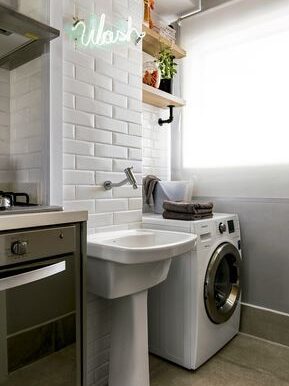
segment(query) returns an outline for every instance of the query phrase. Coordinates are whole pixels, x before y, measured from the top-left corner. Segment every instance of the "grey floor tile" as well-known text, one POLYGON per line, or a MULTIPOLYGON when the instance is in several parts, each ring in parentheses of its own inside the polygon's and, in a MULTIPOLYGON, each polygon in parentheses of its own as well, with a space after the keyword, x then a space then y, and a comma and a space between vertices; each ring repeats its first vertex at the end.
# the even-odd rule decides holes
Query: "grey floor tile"
POLYGON ((3 386, 76 386, 76 365, 75 346, 72 345, 58 352, 48 356, 28 366, 22 368, 10 374, 8 381, 0 384, 3 386))
POLYGON ((218 353, 200 368, 196 371, 189 371, 151 355, 150 359, 151 386, 289 386, 289 349, 262 341, 243 335, 239 335, 218 353))

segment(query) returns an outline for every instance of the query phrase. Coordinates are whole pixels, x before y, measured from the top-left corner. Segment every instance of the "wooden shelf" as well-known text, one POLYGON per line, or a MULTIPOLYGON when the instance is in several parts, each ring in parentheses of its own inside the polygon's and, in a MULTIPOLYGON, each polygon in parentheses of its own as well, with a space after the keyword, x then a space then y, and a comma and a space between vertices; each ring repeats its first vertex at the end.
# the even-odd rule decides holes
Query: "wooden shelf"
POLYGON ((143 83, 143 102, 160 108, 165 108, 169 106, 170 105, 172 105, 176 107, 181 107, 185 105, 185 101, 183 99, 170 94, 163 91, 147 85, 143 83))
MULTIPOLYGON (((154 57, 158 57, 159 51, 165 48, 170 48, 172 52, 176 59, 180 59, 186 57, 186 51, 181 48, 174 43, 162 36, 155 31, 149 28, 143 23, 143 30, 146 34, 143 40, 143 51, 153 56, 154 57)), ((145 84, 143 84, 143 102, 160 108, 166 108, 170 105, 177 107, 181 107, 185 105, 185 101, 181 98, 177 97, 173 95, 152 87, 145 84)))
POLYGON ((162 36, 153 30, 149 28, 144 24, 143 25, 143 30, 146 34, 143 40, 143 51, 155 57, 157 57, 160 50, 167 47, 171 49, 172 50, 172 54, 174 55, 176 59, 180 59, 186 56, 186 51, 181 48, 174 43, 162 36))

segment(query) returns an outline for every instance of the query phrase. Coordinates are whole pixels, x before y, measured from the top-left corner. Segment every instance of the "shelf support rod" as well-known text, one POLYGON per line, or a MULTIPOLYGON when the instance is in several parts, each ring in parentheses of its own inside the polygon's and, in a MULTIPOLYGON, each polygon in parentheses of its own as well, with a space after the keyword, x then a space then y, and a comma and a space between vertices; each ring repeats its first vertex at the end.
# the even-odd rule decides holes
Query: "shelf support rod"
POLYGON ((172 105, 168 105, 167 107, 169 107, 170 115, 168 119, 166 120, 161 119, 161 117, 158 121, 158 123, 161 127, 164 124, 168 124, 172 123, 174 118, 173 113, 173 108, 176 106, 172 105))

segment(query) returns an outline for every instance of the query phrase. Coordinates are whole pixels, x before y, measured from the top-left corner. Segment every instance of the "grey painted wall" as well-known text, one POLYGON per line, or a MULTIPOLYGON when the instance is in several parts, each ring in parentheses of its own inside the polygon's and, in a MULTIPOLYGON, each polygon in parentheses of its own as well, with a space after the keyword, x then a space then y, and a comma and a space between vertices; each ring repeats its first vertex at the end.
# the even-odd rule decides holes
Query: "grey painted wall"
MULTIPOLYGON (((243 302, 278 311, 289 313, 289 243, 289 164, 260 166, 215 168, 207 169, 182 169, 182 122, 176 122, 172 130, 172 179, 179 180, 190 180, 194 182, 194 197, 203 197, 211 199, 215 202, 215 211, 239 214, 242 234, 244 262, 243 267, 243 302)), ((255 25, 257 18, 265 18, 265 15, 283 16, 288 13, 288 0, 249 0, 247 1, 232 1, 232 7, 219 7, 186 20, 182 23, 181 30, 183 34, 181 42, 188 49, 185 44, 185 28, 192 33, 192 38, 196 42, 197 36, 214 36, 219 29, 229 25, 233 19, 244 24, 245 28, 255 25)), ((218 5, 222 0, 204 0, 204 5, 218 5)), ((201 137, 202 147, 211 138, 203 132, 201 137)), ((235 147, 239 146, 238 137, 242 132, 235 132, 236 138, 235 147)), ((183 72, 181 85, 189 80, 183 72)), ((220 145, 220 152, 226 152, 226 146, 220 145)), ((191 129, 197 131, 197 127, 192 125, 191 129)), ((273 124, 271 133, 275 133, 273 124)), ((262 135, 259 142, 262 147, 262 135)), ((274 71, 267 76, 274 76, 274 71)), ((187 101, 189 96, 183 95, 187 101)), ((244 113, 241 106, 240 114, 244 113)))

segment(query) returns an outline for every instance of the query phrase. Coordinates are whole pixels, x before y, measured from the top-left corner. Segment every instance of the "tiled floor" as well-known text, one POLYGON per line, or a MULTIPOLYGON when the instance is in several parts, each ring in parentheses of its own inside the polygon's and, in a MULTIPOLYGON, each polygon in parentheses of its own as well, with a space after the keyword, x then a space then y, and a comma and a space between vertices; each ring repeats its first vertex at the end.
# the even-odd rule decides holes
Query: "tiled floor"
POLYGON ((0 382, 0 386, 76 386, 76 381, 75 379, 76 375, 75 370, 76 366, 75 353, 75 346, 71 344, 71 346, 44 358, 11 374, 7 381, 0 382))
POLYGON ((289 386, 289 348, 272 344, 243 335, 239 335, 209 361, 196 371, 189 371, 154 356, 150 356, 151 380, 151 386, 285 386, 289 386))

